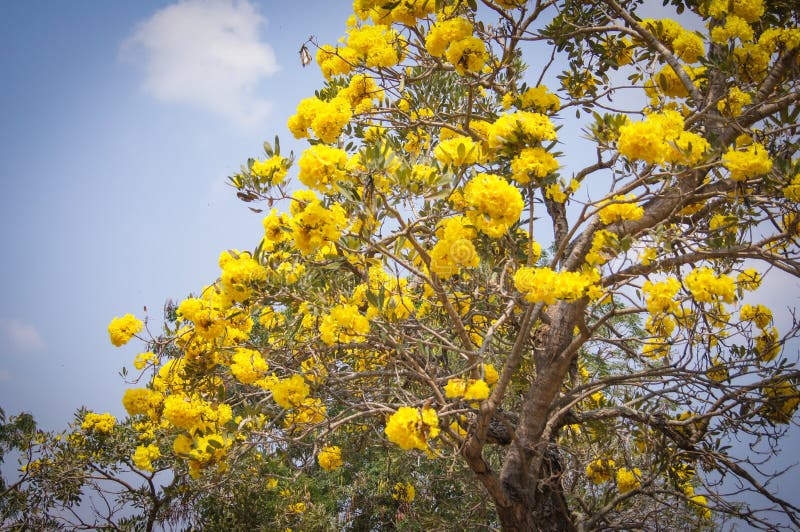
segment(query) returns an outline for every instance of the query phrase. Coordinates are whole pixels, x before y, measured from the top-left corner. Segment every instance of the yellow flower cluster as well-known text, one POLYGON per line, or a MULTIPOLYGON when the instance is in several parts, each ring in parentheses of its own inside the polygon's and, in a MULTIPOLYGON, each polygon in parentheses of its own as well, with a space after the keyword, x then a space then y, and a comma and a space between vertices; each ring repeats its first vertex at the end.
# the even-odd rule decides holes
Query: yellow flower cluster
POLYGON ((743 290, 752 291, 757 289, 760 287, 762 280, 761 274, 754 268, 748 268, 737 275, 737 286, 743 290))
POLYGON ((146 446, 142 445, 138 445, 132 457, 134 463, 138 469, 152 472, 153 468, 152 461, 158 459, 161 455, 159 448, 155 444, 150 444, 146 446))
POLYGON ((541 180, 558 169, 559 165, 558 161, 549 153, 540 146, 523 148, 515 158, 511 161, 512 178, 521 184, 526 184, 530 182, 531 177, 541 180))
POLYGON ((464 188, 463 195, 467 210, 466 214, 468 218, 477 229, 491 237, 498 238, 504 234, 518 220, 524 206, 522 196, 519 190, 500 176, 492 174, 477 174, 464 188))
POLYGON ((426 407, 421 409, 403 406, 399 408, 388 420, 384 431, 388 439, 405 450, 417 449, 427 451, 429 440, 437 437, 440 431, 438 415, 434 409, 426 407))
POLYGON ((352 112, 348 101, 344 98, 335 98, 330 101, 323 101, 316 97, 311 97, 302 100, 298 106, 296 114, 291 116, 287 123, 287 127, 297 139, 309 137, 309 127, 315 136, 326 143, 334 143, 338 138, 344 127, 352 117, 352 112))
POLYGON ((373 100, 381 101, 384 96, 384 91, 376 84, 374 79, 368 75, 359 73, 353 76, 350 81, 347 87, 341 90, 337 96, 346 100, 355 114, 367 113, 373 106, 373 100))
POLYGON ((444 389, 446 398, 463 398, 469 401, 480 401, 488 398, 490 391, 487 382, 482 379, 469 379, 456 378, 449 379, 444 389))
POLYGON ((693 269, 686 277, 685 284, 695 300, 702 303, 712 303, 719 302, 732 303, 736 297, 736 285, 733 279, 724 274, 717 275, 711 268, 705 267, 693 269))
POLYGON ((344 150, 323 144, 318 144, 310 147, 303 152, 298 162, 299 171, 298 178, 304 185, 322 192, 330 192, 334 190, 337 184, 347 178, 346 169, 348 161, 348 155, 344 150))
POLYGON ((633 490, 638 489, 641 485, 639 478, 641 477, 641 471, 637 468, 630 469, 625 467, 622 467, 617 470, 616 475, 617 489, 618 487, 619 492, 623 494, 633 490))
POLYGON ((337 203, 332 204, 330 208, 325 208, 312 191, 308 190, 299 190, 293 196, 293 202, 291 206, 292 217, 289 223, 296 248, 306 255, 319 249, 329 242, 336 242, 341 235, 342 231, 347 225, 347 217, 343 208, 337 203))
POLYGON ((427 50, 433 57, 443 57, 451 44, 455 42, 472 36, 473 28, 472 23, 463 18, 457 17, 437 21, 430 29, 426 37, 425 44, 427 50))
POLYGON ((526 301, 533 302, 543 302, 550 305, 557 300, 575 300, 584 296, 598 278, 597 270, 591 270, 587 272, 557 272, 547 267, 538 268, 522 267, 516 273, 514 277, 515 288, 525 294, 526 301))
POLYGON ((556 139, 556 132, 554 126, 549 117, 543 114, 525 111, 518 111, 500 116, 488 129, 488 143, 491 148, 506 148, 513 151, 515 147, 527 145, 533 146, 542 141, 556 139))
POLYGON ((562 182, 558 181, 550 184, 545 187, 545 196, 550 199, 559 203, 564 203, 569 195, 577 191, 580 185, 578 181, 573 178, 568 186, 564 187, 562 182))
POLYGON ((605 459, 597 458, 588 464, 586 468, 586 474, 590 481, 595 484, 599 484, 611 480, 615 467, 615 461, 612 459, 605 459))
POLYGON ((278 185, 286 176, 289 165, 289 161, 285 158, 278 155, 274 155, 266 160, 254 160, 251 166, 250 170, 253 175, 258 177, 261 183, 269 183, 272 185, 278 185))
POLYGON ((486 63, 488 56, 484 43, 479 37, 469 36, 468 37, 454 41, 448 47, 445 55, 448 61, 454 65, 456 72, 463 76, 468 72, 476 73, 480 71, 486 63))
POLYGON ((343 463, 341 454, 341 450, 339 446, 326 446, 318 453, 317 458, 319 465, 326 471, 332 471, 341 467, 343 463))
POLYGON ((795 412, 800 404, 800 393, 795 385, 787 379, 781 379, 764 386, 762 389, 763 396, 765 401, 761 408, 762 415, 774 424, 787 424, 791 422, 795 412))
POLYGON ((695 513, 701 517, 705 519, 711 519, 712 516, 710 508, 708 508, 708 502, 706 497, 702 495, 692 495, 689 499, 691 505, 695 513))
POLYGON ((592 246, 589 252, 586 256, 586 263, 592 266, 603 265, 616 255, 619 244, 618 234, 602 229, 596 232, 593 238, 592 246))
POLYGON ((320 423, 325 420, 327 409, 319 398, 305 398, 300 405, 296 406, 295 411, 287 414, 284 421, 285 428, 302 427, 306 425, 320 423))
POLYGON ((520 110, 542 113, 552 113, 557 112, 560 108, 560 100, 558 96, 550 92, 545 85, 540 85, 528 89, 521 94, 510 92, 504 95, 502 100, 502 104, 505 109, 509 109, 513 106, 520 110))
POLYGON ((349 74, 359 61, 356 50, 346 47, 334 47, 326 44, 319 48, 316 55, 316 60, 322 72, 326 79, 330 79, 333 76, 349 74))
POLYGON ((754 34, 753 29, 744 18, 735 15, 730 15, 725 18, 724 25, 717 25, 712 28, 711 33, 711 39, 714 43, 725 44, 729 41, 737 38, 743 43, 752 41, 754 34))
POLYGON ((711 0, 710 2, 700 4, 700 10, 701 14, 718 19, 723 19, 727 15, 732 14, 743 19, 750 24, 760 19, 763 14, 765 9, 764 0, 711 0))
POLYGON ((234 301, 241 302, 251 297, 253 285, 265 281, 267 276, 267 270, 247 252, 227 251, 221 253, 218 264, 222 270, 220 280, 225 294, 234 301))
POLYGON ((232 362, 230 366, 231 371, 236 379, 245 384, 253 384, 264 376, 269 368, 261 353, 255 350, 241 347, 236 349, 232 356, 232 362))
POLYGON ((741 150, 731 147, 723 156, 722 161, 724 165, 730 172, 730 177, 735 181, 743 181, 749 178, 768 173, 772 168, 772 161, 766 149, 759 143, 752 143, 741 150))
POLYGON ((361 314, 356 306, 351 304, 341 304, 332 308, 329 314, 324 317, 319 328, 322 341, 329 346, 338 343, 362 342, 365 340, 364 335, 368 334, 370 329, 369 321, 365 316, 361 314))
POLYGON ((661 164, 668 162, 673 164, 694 165, 703 160, 705 154, 710 148, 708 141, 699 135, 691 132, 684 131, 684 119, 677 111, 667 110, 662 112, 649 114, 644 121, 628 123, 620 127, 618 146, 619 153, 632 160, 641 160, 653 164, 661 164))
POLYGON ((187 396, 173 393, 164 399, 163 418, 176 427, 181 428, 191 434, 201 434, 211 432, 220 426, 224 425, 232 419, 232 411, 230 406, 224 403, 215 406, 197 395, 187 396))
POLYGON ((677 302, 675 298, 681 286, 680 282, 676 279, 671 277, 662 282, 654 283, 650 281, 646 281, 642 288, 642 292, 647 296, 646 303, 649 312, 654 315, 661 313, 672 312, 676 310, 677 306, 677 302))
POLYGON ((131 314, 126 314, 122 317, 115 317, 108 326, 108 331, 112 345, 119 347, 125 344, 137 333, 143 328, 143 323, 131 314))
POLYGON ((640 220, 643 217, 644 211, 642 207, 632 202, 633 197, 629 196, 617 195, 610 201, 603 204, 598 212, 598 217, 604 224, 608 225, 616 222, 640 220))
POLYGON ((107 434, 111 433, 116 423, 116 418, 109 413, 97 414, 98 413, 88 412, 84 418, 81 428, 83 430, 96 433, 107 434))
POLYGON ((436 3, 429 0, 405 0, 401 2, 390 2, 388 3, 383 0, 355 0, 353 4, 354 13, 362 20, 372 19, 373 23, 389 25, 396 22, 411 26, 416 24, 417 19, 423 18, 435 11, 436 3))
POLYGON ((779 334, 777 328, 771 327, 770 329, 762 328, 762 333, 755 339, 755 350, 761 362, 769 362, 778 356, 781 348, 779 334))
MULTIPOLYGON (((657 97, 658 93, 657 88, 666 96, 674 98, 686 98, 689 94, 687 88, 683 83, 676 72, 671 65, 664 65, 645 85, 645 92, 649 97, 653 98, 657 97)), ((696 68, 688 65, 681 65, 680 68, 689 78, 695 84, 697 84, 696 79, 705 72, 705 67, 701 66, 696 68)))
POLYGON ((177 313, 180 319, 193 322, 194 326, 194 331, 201 339, 211 340, 219 337, 225 332, 226 326, 223 312, 206 298, 188 298, 181 302, 178 308, 177 313))
POLYGON ((289 217, 284 213, 277 213, 276 209, 271 209, 270 214, 263 219, 263 225, 265 233, 262 242, 262 249, 267 252, 272 252, 279 244, 291 240, 291 232, 288 230, 289 226, 289 217))
POLYGON ((159 361, 155 354, 151 352, 144 352, 137 355, 134 360, 134 366, 137 370, 141 370, 149 364, 158 365, 159 361))
POLYGON ((788 199, 795 202, 800 202, 800 173, 797 173, 792 179, 788 185, 782 189, 783 195, 788 199))
POLYGON ((760 304, 754 306, 747 304, 742 306, 739 312, 741 321, 752 321, 755 325, 761 329, 765 329, 772 322, 773 316, 770 309, 760 304))
POLYGON ((670 19, 643 19, 641 24, 651 32, 680 58, 688 63, 693 63, 697 61, 706 54, 702 38, 690 31, 685 30, 677 21, 670 19))
POLYGON ((390 67, 399 63, 402 58, 402 50, 405 46, 405 41, 397 32, 385 25, 367 25, 351 28, 348 32, 347 47, 354 51, 354 57, 357 61, 362 62, 367 68, 390 67))
POLYGON ((124 407, 130 416, 145 414, 155 419, 157 415, 156 412, 162 402, 163 398, 158 392, 145 388, 130 388, 125 391, 122 401, 124 407))
POLYGON ((392 499, 407 503, 411 503, 415 498, 415 487, 411 483, 407 482, 398 482, 393 486, 392 495, 392 499))
POLYGON ((274 384, 272 388, 273 400, 281 407, 287 409, 303 405, 304 401, 310 393, 310 389, 302 375, 295 374, 288 378, 281 380, 274 384))
POLYGON ((438 161, 444 165, 459 166, 464 166, 474 164, 482 160, 482 156, 481 147, 470 138, 463 136, 457 136, 441 141, 434 150, 434 155, 438 161))
POLYGON ((732 87, 729 91, 726 97, 719 101, 716 108, 724 115, 731 117, 736 117, 741 114, 744 106, 750 104, 752 100, 750 94, 742 91, 737 87, 732 87))
POLYGON ((476 236, 476 229, 470 225, 469 220, 461 215, 440 221, 437 227, 436 235, 439 239, 430 253, 431 260, 430 269, 440 277, 445 279, 458 274, 463 267, 477 267, 480 260, 472 241, 476 236))

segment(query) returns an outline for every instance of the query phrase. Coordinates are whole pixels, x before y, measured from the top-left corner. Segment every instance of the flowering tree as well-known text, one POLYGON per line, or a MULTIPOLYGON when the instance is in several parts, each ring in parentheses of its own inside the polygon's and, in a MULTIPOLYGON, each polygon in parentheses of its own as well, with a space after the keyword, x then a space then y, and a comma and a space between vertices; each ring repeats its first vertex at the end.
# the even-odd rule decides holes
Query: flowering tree
MULTIPOLYGON (((122 398, 131 419, 120 425, 99 414, 81 412, 70 449, 129 430, 127 463, 153 485, 154 476, 168 469, 184 493, 222 493, 223 479, 257 478, 286 526, 347 528, 376 511, 363 487, 391 502, 394 523, 431 520, 438 513, 467 516, 458 526, 488 525, 510 530, 637 529, 653 523, 700 529, 733 517, 765 528, 772 510, 797 527, 800 508, 768 491, 764 465, 791 424, 800 399, 790 341, 799 328, 777 331, 771 311, 752 292, 778 272, 800 276, 800 165, 796 162, 800 33, 791 2, 752 0, 671 1, 670 11, 704 31, 691 31, 672 18, 640 18, 637 2, 358 0, 339 45, 307 43, 327 80, 324 87, 300 102, 287 128, 310 145, 296 159, 281 155, 278 139, 230 179, 244 201, 268 205, 264 237, 253 252, 227 251, 220 256, 220 279, 169 309, 166 328, 134 362, 140 380, 122 398), (446 503, 447 486, 461 494, 461 503, 446 503), (559 134, 578 125, 585 138, 559 134), (318 490, 340 478, 336 494, 318 490)), ((119 346, 141 332, 143 323, 129 314, 108 326, 112 342, 119 346)))

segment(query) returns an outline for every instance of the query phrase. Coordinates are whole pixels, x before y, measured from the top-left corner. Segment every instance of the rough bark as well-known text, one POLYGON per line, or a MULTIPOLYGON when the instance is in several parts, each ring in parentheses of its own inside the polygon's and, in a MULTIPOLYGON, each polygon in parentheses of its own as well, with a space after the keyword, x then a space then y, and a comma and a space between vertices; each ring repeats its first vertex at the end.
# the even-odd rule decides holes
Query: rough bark
POLYGON ((489 443, 507 444, 508 448, 500 474, 491 471, 482 455, 483 444, 475 438, 470 439, 463 452, 468 462, 494 500, 503 530, 510 532, 559 532, 575 530, 574 520, 567 503, 562 486, 562 467, 557 447, 552 443, 556 435, 547 433, 547 424, 551 416, 550 408, 558 395, 575 353, 572 345, 574 325, 583 309, 582 303, 556 303, 549 317, 549 325, 534 350, 536 377, 524 398, 515 429, 502 415, 493 417, 487 439, 489 443))

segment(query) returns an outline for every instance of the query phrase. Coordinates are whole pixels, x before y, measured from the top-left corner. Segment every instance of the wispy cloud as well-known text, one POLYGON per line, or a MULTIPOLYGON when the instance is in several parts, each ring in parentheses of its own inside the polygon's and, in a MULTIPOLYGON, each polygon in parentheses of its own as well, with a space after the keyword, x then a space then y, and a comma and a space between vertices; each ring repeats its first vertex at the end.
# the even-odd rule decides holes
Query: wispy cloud
POLYGON ((123 57, 133 59, 143 65, 144 72, 143 89, 160 101, 182 103, 210 111, 233 121, 240 126, 251 127, 263 122, 270 110, 270 102, 257 93, 259 83, 280 69, 271 46, 261 40, 265 20, 248 0, 185 0, 159 10, 139 25, 123 43, 121 50, 123 57))
POLYGON ((44 349, 45 343, 39 332, 33 325, 14 319, 0 319, 0 329, 4 342, 16 351, 35 351, 44 349))

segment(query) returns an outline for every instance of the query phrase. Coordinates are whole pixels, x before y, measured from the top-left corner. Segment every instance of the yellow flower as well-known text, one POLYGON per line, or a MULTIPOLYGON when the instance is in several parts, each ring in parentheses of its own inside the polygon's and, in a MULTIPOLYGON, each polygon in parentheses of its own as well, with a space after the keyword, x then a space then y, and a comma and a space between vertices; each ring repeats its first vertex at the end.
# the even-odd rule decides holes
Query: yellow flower
POLYGON ((491 364, 483 364, 484 375, 484 379, 489 386, 494 385, 499 379, 499 375, 495 367, 491 364))
POLYGON ((435 57, 443 57, 451 43, 458 41, 472 35, 473 28, 471 23, 468 20, 458 17, 437 21, 431 28, 426 38, 425 43, 426 48, 431 55, 435 57))
POLYGON ((758 289, 760 287, 762 280, 760 273, 755 268, 750 268, 741 272, 737 277, 737 285, 744 290, 751 291, 758 289))
POLYGON ((252 162, 251 169, 252 174, 260 178, 262 183, 268 182, 273 185, 277 185, 286 177, 289 161, 279 155, 275 155, 266 161, 256 160, 252 162))
POLYGON ((755 339, 755 350, 761 362, 768 362, 774 359, 780 352, 780 347, 781 349, 779 334, 777 328, 773 327, 767 329, 763 329, 761 334, 755 339))
POLYGON ((514 277, 515 288, 525 294, 526 301, 533 302, 543 302, 551 305, 556 299, 573 300, 582 298, 595 281, 594 274, 587 274, 580 272, 556 272, 547 267, 539 268, 522 267, 516 273, 514 277))
POLYGON ((335 189, 336 185, 347 178, 345 168, 348 161, 348 154, 343 150, 322 144, 318 144, 305 149, 298 162, 299 171, 298 177, 301 182, 310 188, 325 192, 329 192, 335 189))
POLYGON ((457 73, 464 75, 468 72, 479 72, 486 62, 488 56, 483 40, 473 36, 469 36, 462 39, 457 40, 451 43, 447 49, 446 53, 446 57, 449 62, 453 64, 457 73))
POLYGON ((559 165, 558 161, 549 153, 539 146, 530 148, 523 148, 515 158, 511 162, 512 178, 521 184, 526 184, 530 182, 531 178, 541 179, 554 172, 558 169, 559 165))
POLYGON ((137 447, 133 456, 132 459, 137 468, 152 472, 154 469, 151 461, 158 459, 161 456, 159 448, 154 444, 150 444, 146 446, 141 445, 137 447))
POLYGON ((156 365, 160 364, 155 354, 151 352, 145 352, 137 355, 134 360, 134 366, 137 370, 141 370, 150 363, 156 365))
POLYGON ((310 392, 310 389, 304 378, 300 375, 296 374, 289 378, 280 380, 272 387, 273 398, 277 404, 283 408, 287 409, 300 406, 306 398, 310 392))
POLYGON ((705 496, 699 495, 693 495, 689 499, 694 511, 704 519, 711 519, 711 511, 707 505, 707 500, 705 496))
POLYGON ((586 474, 590 481, 595 484, 599 484, 610 480, 614 471, 615 465, 615 461, 612 459, 602 459, 598 458, 589 463, 586 468, 586 474))
POLYGON ((338 343, 361 342, 365 340, 364 335, 369 333, 370 327, 368 319, 360 313, 357 307, 351 304, 343 304, 333 307, 330 313, 324 317, 319 328, 322 340, 328 345, 333 345, 338 343))
POLYGON ((748 304, 742 306, 740 310, 740 318, 744 321, 751 321, 757 325, 760 329, 765 329, 773 319, 772 313, 770 309, 762 305, 752 306, 748 304))
POLYGON ((503 235, 519 218, 524 205, 521 193, 518 189, 503 178, 493 174, 478 174, 464 187, 464 198, 467 208, 467 216, 476 228, 491 237, 497 238, 503 235))
POLYGON ((800 403, 800 393, 795 385, 786 379, 780 379, 764 386, 761 390, 764 398, 764 402, 761 408, 762 415, 771 422, 775 424, 788 424, 791 420, 800 403))
POLYGON ((125 391, 122 402, 129 415, 148 414, 154 413, 156 408, 160 405, 163 398, 158 392, 144 388, 132 388, 125 391))
POLYGON ((403 483, 398 481, 393 488, 392 494, 392 498, 399 501, 407 503, 411 503, 415 498, 415 488, 411 483, 407 482, 403 483))
POLYGON ((96 433, 107 434, 111 433, 116 423, 116 418, 109 413, 97 414, 89 411, 86 415, 81 426, 82 430, 94 432, 96 433))
POLYGON ((320 465, 324 470, 329 471, 335 470, 342 466, 343 461, 342 460, 340 447, 336 446, 323 447, 318 454, 317 458, 320 465))
POLYGON ((529 110, 540 113, 557 112, 560 108, 560 100, 558 96, 549 92, 548 88, 543 85, 527 89, 524 93, 520 94, 508 93, 503 97, 503 108, 508 109, 513 105, 520 110, 529 110))
POLYGON ((300 514, 305 512, 307 508, 306 504, 303 502, 296 502, 298 503, 289 504, 286 509, 291 513, 296 514, 300 514))
POLYGON ((703 303, 713 303, 721 300, 727 303, 732 303, 736 296, 736 286, 732 278, 724 274, 716 275, 713 270, 707 267, 703 267, 695 269, 686 276, 685 282, 686 286, 696 301, 703 303))
POLYGON ((125 314, 122 318, 116 317, 112 320, 108 327, 110 339, 113 345, 118 347, 125 344, 137 333, 143 328, 143 323, 131 314, 125 314))
POLYGON ((449 139, 443 140, 438 144, 434 150, 434 155, 438 161, 445 165, 460 166, 470 165, 480 161, 482 157, 480 145, 475 143, 471 138, 463 136, 456 136, 449 139))
POLYGON ((662 312, 670 312, 675 310, 677 306, 677 302, 675 301, 675 297, 681 286, 679 281, 674 278, 669 278, 663 282, 653 283, 650 281, 646 281, 642 288, 643 293, 648 297, 646 302, 648 310, 651 314, 656 314, 662 312))
POLYGON ((237 380, 245 384, 251 384, 263 377, 269 368, 268 364, 263 358, 260 352, 246 348, 237 348, 232 357, 231 372, 237 380))
POLYGON ((505 147, 512 149, 514 145, 533 145, 540 141, 556 139, 556 132, 554 126, 549 117, 543 114, 524 111, 518 111, 513 113, 501 115, 488 129, 488 143, 491 148, 501 148, 505 147))
POLYGON ((639 480, 641 473, 638 468, 630 469, 621 466, 616 473, 616 477, 617 487, 620 493, 626 493, 639 488, 641 484, 639 480))
POLYGON ((633 221, 641 219, 644 214, 643 208, 629 201, 634 199, 630 196, 616 195, 611 201, 604 204, 598 212, 598 216, 603 223, 607 225, 613 223, 623 221, 633 221))
POLYGON ((438 417, 434 409, 428 408, 419 409, 405 406, 400 408, 390 416, 384 431, 388 439, 405 450, 415 449, 428 450, 428 440, 436 437, 440 431, 438 427, 438 417))
POLYGON ((764 147, 758 143, 753 143, 742 150, 738 150, 732 147, 723 155, 722 161, 724 165, 730 172, 730 177, 735 181, 743 181, 749 178, 765 174, 769 172, 772 168, 772 161, 764 147))

